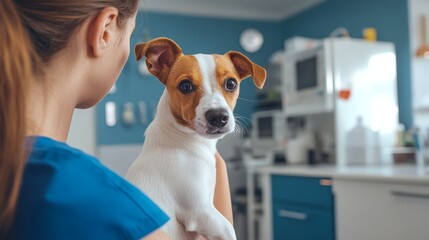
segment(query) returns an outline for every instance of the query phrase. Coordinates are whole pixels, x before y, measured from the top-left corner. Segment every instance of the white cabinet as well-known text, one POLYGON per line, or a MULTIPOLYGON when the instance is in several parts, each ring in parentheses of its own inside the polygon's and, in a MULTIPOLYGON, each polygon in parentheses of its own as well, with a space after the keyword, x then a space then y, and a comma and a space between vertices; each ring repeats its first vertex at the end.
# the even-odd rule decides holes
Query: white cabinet
MULTIPOLYGON (((428 92, 429 86, 429 79, 428 74, 429 64, 429 60, 415 57, 415 52, 422 45, 421 39, 420 16, 426 16, 426 21, 429 21, 429 0, 409 0, 409 23, 411 56, 411 71, 412 83, 413 113, 413 124, 420 127, 424 131, 424 135, 429 134, 429 123, 429 96, 428 92)), ((425 30, 428 32, 429 28, 425 30)), ((427 28, 429 26, 427 22, 427 28)))
POLYGON ((423 240, 429 239, 429 183, 410 184, 387 182, 364 180, 338 179, 334 179, 333 189, 335 196, 336 221, 337 237, 338 240, 423 240))

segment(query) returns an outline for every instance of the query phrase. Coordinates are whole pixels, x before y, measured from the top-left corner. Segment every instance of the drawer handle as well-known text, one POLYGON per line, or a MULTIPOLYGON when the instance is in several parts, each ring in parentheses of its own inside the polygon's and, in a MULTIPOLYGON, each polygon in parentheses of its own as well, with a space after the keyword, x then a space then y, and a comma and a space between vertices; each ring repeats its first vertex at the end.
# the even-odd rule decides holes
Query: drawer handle
POLYGON ((429 199, 429 194, 418 193, 408 192, 401 191, 397 191, 393 190, 395 191, 391 191, 391 195, 396 196, 408 197, 419 198, 429 199))
POLYGON ((298 212, 291 211, 285 210, 279 210, 278 212, 278 216, 286 218, 296 219, 297 220, 301 220, 303 221, 307 219, 307 214, 298 212))
POLYGON ((319 185, 326 186, 331 186, 332 184, 332 180, 330 179, 320 179, 319 183, 321 184, 319 185))

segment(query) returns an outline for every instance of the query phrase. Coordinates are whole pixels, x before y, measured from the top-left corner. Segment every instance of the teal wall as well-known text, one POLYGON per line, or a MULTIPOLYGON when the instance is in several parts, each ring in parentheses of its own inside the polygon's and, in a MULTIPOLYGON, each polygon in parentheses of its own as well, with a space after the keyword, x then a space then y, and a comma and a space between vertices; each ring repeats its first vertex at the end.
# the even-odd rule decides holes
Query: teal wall
MULTIPOLYGON (((301 36, 315 38, 325 38, 335 29, 339 27, 347 27, 352 37, 361 38, 363 29, 367 27, 375 27, 378 32, 378 39, 382 41, 389 41, 395 43, 397 56, 399 120, 408 127, 412 126, 410 50, 407 0, 328 0, 309 10, 280 22, 249 21, 228 19, 222 19, 142 12, 138 14, 136 30, 131 42, 132 47, 142 39, 144 26, 149 30, 151 38, 162 36, 172 38, 181 46, 185 54, 206 53, 222 53, 232 50, 243 52, 238 41, 240 33, 247 28, 255 28, 261 31, 265 38, 265 42, 261 50, 253 54, 247 54, 251 59, 262 66, 266 65, 271 54, 283 48, 284 39, 294 36, 301 36)), ((108 101, 117 102, 118 118, 125 102, 134 102, 136 115, 138 101, 144 101, 148 104, 149 122, 153 118, 152 113, 164 88, 162 84, 154 77, 143 77, 138 74, 134 55, 131 54, 117 83, 117 93, 107 95, 97 107, 97 145, 139 143, 143 142, 143 135, 147 125, 137 124, 131 127, 126 127, 119 120, 117 125, 113 127, 106 127, 104 120, 104 104, 108 101)), ((238 101, 235 113, 249 118, 255 105, 257 91, 250 79, 242 83, 240 97, 249 101, 242 100, 238 101)))
MULTIPOLYGON (((162 36, 171 38, 181 46, 185 54, 206 53, 217 53, 222 54, 230 50, 245 52, 239 45, 239 35, 245 28, 255 28, 262 32, 265 38, 264 44, 261 50, 253 54, 245 54, 251 59, 262 66, 266 65, 271 54, 283 47, 281 32, 281 23, 257 21, 248 21, 199 17, 141 12, 137 18, 136 30, 131 40, 132 47, 142 39, 144 26, 149 29, 150 37, 154 38, 162 36)), ((137 105, 139 101, 145 101, 148 107, 149 121, 153 118, 153 111, 165 87, 153 76, 145 77, 138 74, 136 61, 132 52, 117 83, 117 92, 106 96, 99 104, 96 109, 97 125, 97 145, 139 143, 143 142, 143 135, 147 125, 136 124, 130 127, 125 126, 119 121, 115 127, 106 127, 104 113, 104 106, 107 101, 113 101, 117 103, 118 113, 118 118, 124 103, 131 102, 135 104, 135 113, 138 113, 137 105)), ((249 118, 255 105, 256 95, 256 90, 250 78, 242 83, 240 97, 251 101, 238 100, 235 113, 249 118)))
POLYGON ((303 13, 284 21, 282 29, 282 38, 286 39, 293 36, 301 36, 315 38, 323 38, 328 37, 331 32, 339 27, 344 27, 349 30, 351 37, 362 38, 362 29, 369 27, 375 27, 378 32, 378 40, 393 42, 396 48, 397 61, 399 121, 403 123, 408 127, 412 126, 411 80, 410 59, 411 55, 409 37, 408 14, 408 0, 327 0, 327 1, 303 13))

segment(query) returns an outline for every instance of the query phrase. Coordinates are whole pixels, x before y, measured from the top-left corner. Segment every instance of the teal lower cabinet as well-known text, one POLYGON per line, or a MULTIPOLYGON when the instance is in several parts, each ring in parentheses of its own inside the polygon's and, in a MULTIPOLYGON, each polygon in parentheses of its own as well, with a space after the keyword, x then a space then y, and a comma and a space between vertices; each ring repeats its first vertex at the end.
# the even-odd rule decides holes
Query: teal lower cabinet
POLYGON ((332 192, 332 188, 330 184, 330 179, 309 177, 284 176, 272 175, 272 189, 273 199, 272 206, 273 214, 273 240, 335 240, 334 204, 334 198, 332 192))
POLYGON ((334 222, 332 210, 321 209, 309 207, 295 206, 291 204, 283 204, 277 203, 273 205, 273 215, 274 230, 273 234, 275 240, 329 240, 334 239, 334 222))

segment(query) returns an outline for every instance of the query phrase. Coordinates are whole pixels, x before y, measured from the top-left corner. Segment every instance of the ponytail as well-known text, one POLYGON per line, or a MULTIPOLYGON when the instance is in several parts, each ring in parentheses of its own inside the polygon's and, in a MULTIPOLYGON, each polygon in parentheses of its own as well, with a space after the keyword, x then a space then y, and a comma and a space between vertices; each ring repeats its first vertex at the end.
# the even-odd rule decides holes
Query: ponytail
POLYGON ((24 147, 26 125, 25 122, 25 90, 32 79, 32 59, 35 60, 33 50, 27 32, 22 24, 13 0, 1 0, 0 3, 0 114, 0 239, 2 234, 7 233, 12 224, 16 209, 19 194, 22 175, 26 158, 24 147))

